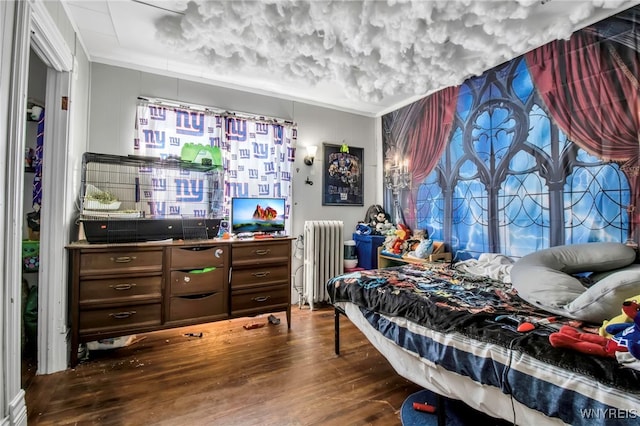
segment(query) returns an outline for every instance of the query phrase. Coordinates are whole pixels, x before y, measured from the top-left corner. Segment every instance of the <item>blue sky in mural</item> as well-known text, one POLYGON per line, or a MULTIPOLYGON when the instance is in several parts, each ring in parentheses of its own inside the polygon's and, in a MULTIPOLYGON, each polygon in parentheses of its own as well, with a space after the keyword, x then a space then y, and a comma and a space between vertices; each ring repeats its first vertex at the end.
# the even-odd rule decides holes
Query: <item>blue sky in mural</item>
POLYGON ((458 260, 496 250, 507 255, 520 256, 551 246, 551 216, 549 179, 565 179, 562 204, 555 206, 556 217, 563 218, 566 244, 593 241, 621 241, 628 224, 628 215, 624 207, 630 203, 629 184, 617 165, 607 163, 576 148, 562 131, 552 124, 548 115, 539 105, 530 102, 535 90, 524 60, 515 60, 496 71, 498 79, 490 82, 486 75, 468 80, 461 86, 457 103, 457 118, 446 154, 440 160, 438 166, 420 185, 417 196, 417 225, 435 239, 444 240, 446 236, 445 195, 446 181, 455 182, 450 201, 452 206, 450 238, 452 249, 458 252, 458 260), (489 221, 490 192, 487 185, 494 185, 497 208, 494 221, 489 221), (493 247, 488 237, 490 226, 497 235, 497 247, 493 247), (528 116, 527 128, 523 130, 517 117, 528 116), (466 146, 464 129, 470 129, 467 134, 466 146))
MULTIPOLYGON (((617 166, 612 164, 593 167, 578 167, 568 179, 564 189, 566 210, 565 227, 572 231, 567 233, 566 243, 602 241, 624 241, 623 236, 628 224, 628 212, 623 207, 630 204, 630 188, 627 179, 622 176, 617 166)), ((599 160, 580 149, 578 159, 586 164, 591 163, 599 164, 599 160)))

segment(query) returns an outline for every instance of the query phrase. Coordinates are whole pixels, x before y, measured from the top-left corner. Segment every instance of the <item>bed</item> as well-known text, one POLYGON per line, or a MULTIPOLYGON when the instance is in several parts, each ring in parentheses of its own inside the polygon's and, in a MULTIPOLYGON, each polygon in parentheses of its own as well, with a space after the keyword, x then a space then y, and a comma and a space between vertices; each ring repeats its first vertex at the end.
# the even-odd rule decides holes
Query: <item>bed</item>
POLYGON ((556 425, 631 424, 640 413, 640 371, 622 367, 614 358, 601 358, 550 346, 548 335, 563 325, 579 326, 588 331, 598 330, 593 325, 558 316, 554 322, 546 324, 542 321, 530 332, 518 332, 516 321, 526 319, 532 323, 550 318, 549 313, 521 299, 509 283, 459 269, 450 263, 410 264, 390 268, 351 272, 330 279, 325 286, 336 313, 336 353, 339 354, 339 323, 341 315, 346 315, 384 356, 401 376, 442 396, 461 400, 474 409, 516 424, 556 425))

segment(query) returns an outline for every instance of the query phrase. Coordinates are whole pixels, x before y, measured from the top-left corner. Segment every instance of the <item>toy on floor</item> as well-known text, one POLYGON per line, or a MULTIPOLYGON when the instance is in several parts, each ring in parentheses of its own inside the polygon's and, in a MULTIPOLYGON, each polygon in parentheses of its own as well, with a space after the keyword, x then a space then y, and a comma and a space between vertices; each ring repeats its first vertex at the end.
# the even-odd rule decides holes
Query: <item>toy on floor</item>
POLYGON ((413 402, 413 409, 417 411, 425 412, 430 413, 435 413, 436 411, 436 407, 432 405, 425 403, 413 402))

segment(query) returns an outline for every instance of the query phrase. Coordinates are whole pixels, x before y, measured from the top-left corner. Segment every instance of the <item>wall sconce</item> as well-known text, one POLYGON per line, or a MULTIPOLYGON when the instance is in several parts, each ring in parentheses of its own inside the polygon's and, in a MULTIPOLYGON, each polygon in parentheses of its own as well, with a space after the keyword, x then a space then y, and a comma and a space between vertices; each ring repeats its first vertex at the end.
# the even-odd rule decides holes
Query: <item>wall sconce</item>
POLYGON ((304 158, 304 163, 309 166, 313 165, 314 160, 317 150, 317 146, 313 145, 306 146, 307 154, 304 158))

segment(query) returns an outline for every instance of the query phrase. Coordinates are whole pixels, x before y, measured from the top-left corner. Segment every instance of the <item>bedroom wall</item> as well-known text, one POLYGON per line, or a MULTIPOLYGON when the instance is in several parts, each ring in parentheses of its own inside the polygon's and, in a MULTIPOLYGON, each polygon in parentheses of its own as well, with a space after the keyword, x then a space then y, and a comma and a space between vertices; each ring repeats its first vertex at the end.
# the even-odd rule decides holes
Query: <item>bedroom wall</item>
MULTIPOLYGON (((461 86, 448 88, 382 117, 384 159, 387 165, 393 165, 397 157, 410 163, 411 189, 402 191, 399 196, 406 222, 411 228, 424 229, 436 240, 443 240, 459 259, 477 257, 484 252, 498 252, 517 257, 552 246, 597 241, 637 242, 638 159, 640 151, 637 142, 640 126, 637 110, 639 17, 640 9, 635 7, 575 33, 570 40, 556 41, 467 80, 461 86)), ((385 193, 385 207, 393 204, 392 194, 385 193)))
MULTIPOLYGON (((122 155, 133 154, 134 123, 136 100, 138 96, 154 97, 214 107, 228 110, 275 117, 291 120, 298 124, 298 148, 294 168, 293 205, 293 236, 302 235, 305 220, 344 220, 345 239, 349 239, 357 223, 364 218, 368 206, 381 202, 376 200, 379 190, 376 185, 377 165, 380 156, 380 141, 376 119, 302 103, 170 77, 102 64, 92 63, 91 68, 91 83, 89 100, 89 127, 86 151, 122 155), (364 148, 364 206, 322 206, 322 143, 342 144, 343 142, 353 146, 364 148), (311 167, 303 163, 307 145, 318 145, 318 151, 315 162, 311 167), (308 176, 314 185, 304 184, 308 176)), ((301 285, 302 273, 298 270, 302 260, 295 258, 293 268, 295 275, 295 285, 301 285)))

